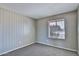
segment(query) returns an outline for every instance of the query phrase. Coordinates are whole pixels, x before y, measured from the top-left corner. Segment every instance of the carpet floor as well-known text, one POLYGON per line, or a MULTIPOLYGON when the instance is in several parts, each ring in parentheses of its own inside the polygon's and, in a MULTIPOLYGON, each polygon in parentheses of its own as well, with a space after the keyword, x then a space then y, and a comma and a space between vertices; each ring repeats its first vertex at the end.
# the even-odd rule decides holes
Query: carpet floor
POLYGON ((77 53, 75 52, 73 52, 66 50, 53 47, 41 44, 32 44, 32 45, 19 49, 16 50, 3 55, 1 56, 77 56, 77 53))

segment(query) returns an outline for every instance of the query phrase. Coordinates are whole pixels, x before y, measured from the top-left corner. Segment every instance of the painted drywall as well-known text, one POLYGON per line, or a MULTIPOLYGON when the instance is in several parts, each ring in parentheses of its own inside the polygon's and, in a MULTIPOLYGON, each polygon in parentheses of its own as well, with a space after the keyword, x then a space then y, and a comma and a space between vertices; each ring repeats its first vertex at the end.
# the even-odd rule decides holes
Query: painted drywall
POLYGON ((8 51, 10 51, 18 48, 19 46, 19 48, 25 46, 29 45, 30 44, 35 42, 35 24, 33 19, 32 21, 32 19, 18 14, 10 11, 3 8, 0 8, 0 54, 2 54, 8 51))
POLYGON ((77 32, 78 36, 77 34, 78 42, 78 56, 79 54, 79 6, 78 9, 78 20, 77 24, 78 28, 77 27, 78 31, 77 29, 78 34, 77 32))
POLYGON ((73 12, 70 12, 62 14, 57 15, 44 18, 38 20, 37 23, 37 42, 40 43, 52 46, 65 49, 73 51, 77 51, 77 42, 76 33, 77 35, 76 30, 76 24, 77 16, 77 12, 75 11, 71 11, 73 12), (60 19, 63 18, 65 19, 66 33, 66 39, 65 40, 51 39, 48 38, 48 24, 47 26, 48 22, 48 21, 58 19, 60 19))

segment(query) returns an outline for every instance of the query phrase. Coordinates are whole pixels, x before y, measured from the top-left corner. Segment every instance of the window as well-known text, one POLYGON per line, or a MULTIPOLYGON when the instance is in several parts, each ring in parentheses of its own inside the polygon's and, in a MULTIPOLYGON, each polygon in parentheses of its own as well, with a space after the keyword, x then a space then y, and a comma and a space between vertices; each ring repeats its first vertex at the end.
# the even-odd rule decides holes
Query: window
POLYGON ((64 19, 60 19, 56 20, 48 21, 48 37, 54 39, 65 39, 65 24, 64 19))

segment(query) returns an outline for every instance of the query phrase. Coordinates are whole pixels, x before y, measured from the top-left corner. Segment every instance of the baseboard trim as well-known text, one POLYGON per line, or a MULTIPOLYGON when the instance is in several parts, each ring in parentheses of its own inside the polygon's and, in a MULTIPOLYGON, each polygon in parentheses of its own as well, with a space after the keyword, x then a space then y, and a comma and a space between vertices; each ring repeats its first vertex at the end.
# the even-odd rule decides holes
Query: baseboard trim
POLYGON ((32 43, 25 45, 18 47, 8 51, 4 52, 0 54, 1 55, 8 53, 21 48, 34 44, 36 42, 32 42, 32 43))
POLYGON ((77 50, 75 50, 67 48, 60 47, 52 45, 51 45, 44 43, 40 42, 36 42, 39 44, 41 44, 54 47, 57 48, 66 50, 74 52, 77 52, 77 50))
POLYGON ((60 47, 51 45, 45 43, 39 42, 32 42, 32 43, 25 45, 18 47, 8 51, 4 52, 0 54, 1 55, 14 51, 18 49, 23 48, 25 47, 36 43, 45 45, 50 46, 57 48, 66 50, 70 51, 77 52, 77 50, 75 50, 67 48, 60 47))

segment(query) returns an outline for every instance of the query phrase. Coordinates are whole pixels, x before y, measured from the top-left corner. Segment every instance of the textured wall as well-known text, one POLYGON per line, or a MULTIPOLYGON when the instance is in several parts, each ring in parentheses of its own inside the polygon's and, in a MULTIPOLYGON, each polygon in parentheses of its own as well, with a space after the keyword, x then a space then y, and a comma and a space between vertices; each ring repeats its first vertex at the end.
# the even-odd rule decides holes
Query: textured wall
POLYGON ((33 20, 32 19, 18 14, 4 9, 2 8, 0 8, 0 54, 8 51, 22 46, 27 46, 27 45, 32 43, 35 42, 35 24, 33 20))
POLYGON ((52 46, 66 49, 74 51, 77 51, 77 40, 76 35, 77 37, 76 33, 77 35, 76 30, 76 23, 77 17, 77 13, 78 12, 75 11, 71 12, 63 14, 53 16, 41 19, 40 18, 37 22, 37 42, 39 43, 46 44, 52 46), (58 19, 62 19, 60 18, 64 18, 66 23, 65 26, 66 24, 66 39, 64 40, 60 40, 48 39, 48 28, 47 24, 49 20, 58 19))

